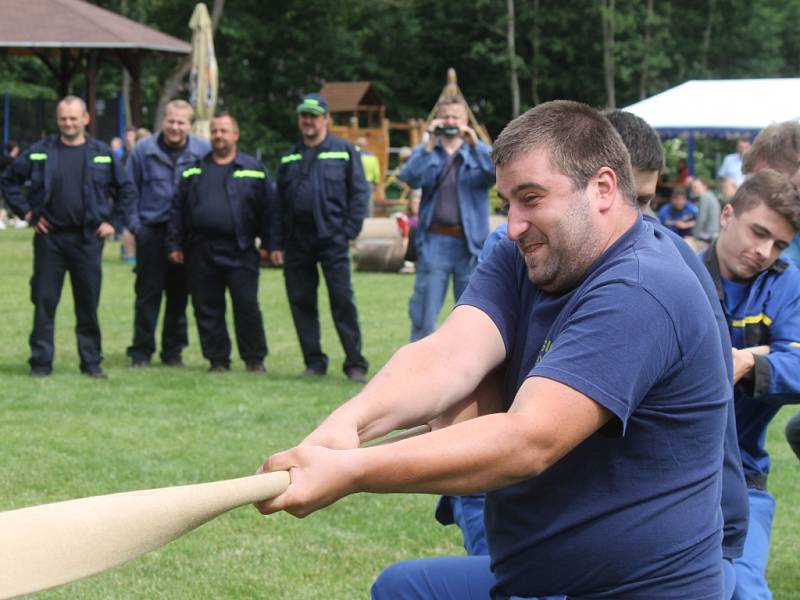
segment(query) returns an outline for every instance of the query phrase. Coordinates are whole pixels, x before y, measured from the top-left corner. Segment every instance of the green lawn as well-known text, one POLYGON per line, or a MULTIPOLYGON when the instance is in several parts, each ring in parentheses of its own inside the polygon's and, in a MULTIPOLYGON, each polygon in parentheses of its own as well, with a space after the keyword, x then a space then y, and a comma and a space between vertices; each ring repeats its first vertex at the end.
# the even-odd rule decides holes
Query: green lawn
MULTIPOLYGON (((295 377, 303 368, 279 271, 262 271, 260 296, 270 349, 267 378, 248 375, 239 360, 230 374, 209 375, 199 352, 193 321, 183 370, 156 366, 143 370, 129 370, 124 352, 132 334, 133 274, 117 259, 118 244, 107 244, 100 314, 109 380, 96 382, 78 374, 72 299, 67 283, 57 318, 55 374, 46 380, 31 380, 28 375, 27 342, 32 314, 28 291, 31 262, 30 231, 0 231, 2 309, 0 363, 3 385, 0 397, 0 509, 126 490, 208 481, 251 474, 268 454, 295 444, 322 418, 357 389, 341 372, 342 353, 331 322, 326 299, 321 297, 324 347, 331 357, 331 372, 323 381, 297 381, 295 377)), ((427 496, 359 495, 300 521, 285 515, 263 517, 249 507, 230 512, 164 548, 104 574, 43 594, 42 598, 303 598, 349 599, 367 597, 370 584, 382 567, 398 559, 461 552, 458 531, 436 525, 432 516, 435 499, 427 496)), ((800 467, 783 439, 782 426, 792 411, 784 410, 770 432, 770 447, 776 462, 770 484, 779 501, 770 572, 776 599, 800 598, 799 520, 800 467)), ((406 305, 414 278, 410 276, 356 273, 355 284, 367 355, 375 371, 408 337, 406 305)))

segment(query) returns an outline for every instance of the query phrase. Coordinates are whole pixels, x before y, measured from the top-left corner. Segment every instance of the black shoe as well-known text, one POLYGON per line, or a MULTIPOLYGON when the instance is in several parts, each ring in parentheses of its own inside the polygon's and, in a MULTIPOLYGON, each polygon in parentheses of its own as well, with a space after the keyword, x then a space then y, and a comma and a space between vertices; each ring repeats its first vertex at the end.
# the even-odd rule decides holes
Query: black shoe
POLYGON ((145 368, 149 366, 150 360, 149 358, 140 358, 132 358, 131 361, 130 368, 135 369, 140 369, 145 368))
POLYGON ((49 376, 52 372, 52 368, 48 367, 43 367, 39 366, 37 367, 32 367, 30 371, 30 376, 33 378, 45 378, 49 376))
POLYGON ((222 373, 230 371, 230 366, 226 364, 222 363, 212 363, 208 370, 209 373, 222 373))
POLYGON ((108 377, 106 373, 99 367, 90 368, 82 372, 89 377, 95 379, 107 379, 108 377))
POLYGON ((324 372, 308 367, 297 377, 300 379, 316 379, 325 376, 325 372, 324 372))
POLYGON ((352 382, 365 384, 368 380, 366 370, 359 368, 350 368, 346 373, 348 379, 352 382))
POLYGON ((251 361, 246 363, 246 371, 250 373, 259 374, 266 374, 266 369, 262 361, 251 361))
POLYGON ((180 368, 184 366, 181 355, 176 355, 166 358, 162 359, 162 363, 167 366, 171 367, 180 368))

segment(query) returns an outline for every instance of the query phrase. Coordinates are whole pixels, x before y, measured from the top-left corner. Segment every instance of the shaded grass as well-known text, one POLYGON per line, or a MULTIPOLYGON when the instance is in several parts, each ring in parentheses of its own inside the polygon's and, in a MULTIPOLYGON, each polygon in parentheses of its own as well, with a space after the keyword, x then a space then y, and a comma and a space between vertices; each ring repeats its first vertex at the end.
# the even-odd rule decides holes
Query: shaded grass
MULTIPOLYGON (((324 347, 332 359, 328 377, 318 381, 298 381, 295 376, 304 368, 285 297, 281 272, 262 270, 260 297, 270 349, 267 378, 251 376, 236 359, 231 373, 210 376, 200 355, 193 320, 183 369, 171 369, 155 363, 146 370, 130 370, 124 353, 132 335, 133 277, 130 268, 116 260, 118 244, 107 244, 100 313, 108 381, 94 381, 78 374, 72 299, 67 283, 57 317, 55 375, 42 381, 28 378, 27 341, 33 312, 27 295, 31 264, 30 231, 0 232, 0 254, 3 258, 0 331, 0 373, 3 382, 0 397, 0 510, 110 492, 215 480, 250 474, 269 453, 294 445, 331 410, 358 389, 341 374, 343 355, 331 321, 323 286, 320 299, 324 347)), ((456 530, 438 526, 433 519, 434 498, 420 495, 358 495, 300 521, 283 514, 264 518, 248 507, 230 512, 166 547, 102 575, 42 594, 42 598, 128 599, 133 598, 315 598, 346 599, 367 597, 370 583, 385 565, 404 558, 462 553, 456 530)), ((776 462, 770 484, 779 504, 773 537, 770 578, 776 598, 799 598, 798 463, 783 439, 783 424, 792 411, 784 409, 770 431, 769 444, 776 462)), ((374 372, 408 337, 407 301, 414 280, 411 276, 355 273, 354 278, 366 353, 374 372)))

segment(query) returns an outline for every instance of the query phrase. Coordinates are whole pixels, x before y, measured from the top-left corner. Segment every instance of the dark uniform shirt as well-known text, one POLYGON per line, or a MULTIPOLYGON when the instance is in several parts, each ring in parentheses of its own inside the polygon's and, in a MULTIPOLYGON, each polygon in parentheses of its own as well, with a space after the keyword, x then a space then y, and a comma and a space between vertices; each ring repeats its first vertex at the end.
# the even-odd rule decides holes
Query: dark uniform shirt
POLYGON ((85 222, 84 188, 84 168, 86 160, 86 143, 75 146, 69 146, 64 144, 59 140, 56 145, 58 167, 55 177, 52 200, 45 210, 45 218, 55 227, 81 227, 85 222))
POLYGON ((295 201, 293 207, 295 225, 299 228, 304 230, 315 229, 314 216, 314 208, 316 200, 316 193, 312 179, 309 175, 311 167, 316 157, 318 148, 301 144, 299 149, 302 156, 301 169, 304 176, 300 178, 295 187, 295 201))
POLYGON ((235 232, 230 202, 226 191, 225 182, 232 168, 232 164, 219 165, 208 155, 202 162, 202 173, 198 188, 197 205, 192 209, 193 227, 194 231, 235 237, 235 232))

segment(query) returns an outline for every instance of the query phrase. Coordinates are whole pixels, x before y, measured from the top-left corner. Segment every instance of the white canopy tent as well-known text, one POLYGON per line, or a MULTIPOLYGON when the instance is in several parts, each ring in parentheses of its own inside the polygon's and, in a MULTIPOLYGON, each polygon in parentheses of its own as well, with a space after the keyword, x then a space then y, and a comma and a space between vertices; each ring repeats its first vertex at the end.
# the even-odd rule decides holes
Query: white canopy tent
POLYGON ((644 119, 661 134, 668 137, 686 134, 723 136, 731 134, 755 134, 770 123, 800 119, 800 78, 776 79, 691 80, 671 89, 629 106, 624 109, 644 119))
POLYGON ((695 137, 699 135, 721 137, 733 135, 754 137, 762 129, 771 123, 800 119, 800 78, 773 79, 692 80, 624 108, 648 122, 663 137, 686 136, 688 144, 688 165, 690 173, 694 173, 694 155, 695 137))

